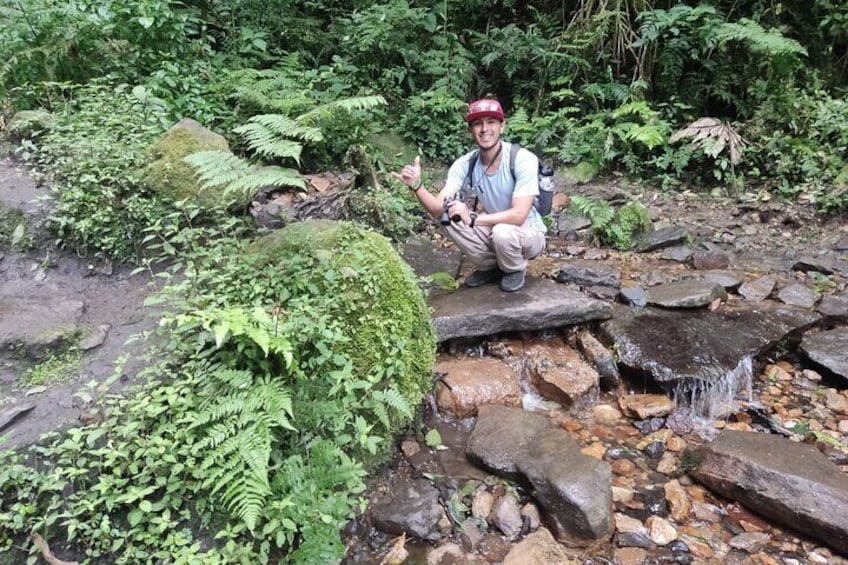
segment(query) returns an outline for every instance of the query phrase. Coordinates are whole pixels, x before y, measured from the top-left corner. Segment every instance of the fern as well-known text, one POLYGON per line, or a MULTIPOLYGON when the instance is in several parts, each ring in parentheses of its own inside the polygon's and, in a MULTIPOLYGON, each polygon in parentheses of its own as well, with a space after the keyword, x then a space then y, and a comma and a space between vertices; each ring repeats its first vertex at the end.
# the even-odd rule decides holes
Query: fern
POLYGON ((807 55, 807 50, 795 40, 784 36, 779 30, 775 29, 766 30, 758 23, 742 17, 737 23, 724 23, 716 30, 716 36, 719 41, 725 42, 734 40, 745 42, 752 51, 763 53, 771 56, 786 55, 807 55))
POLYGON ((708 117, 703 117, 680 130, 670 136, 669 143, 675 143, 684 138, 691 138, 693 147, 701 149, 714 159, 726 148, 728 149, 731 165, 738 165, 742 160, 742 152, 745 146, 745 142, 729 123, 708 117))
POLYGON ((619 250, 626 250, 632 248, 635 236, 650 229, 652 225, 647 209, 641 203, 631 202, 614 211, 608 202, 573 195, 571 202, 571 209, 576 213, 587 218, 592 224, 593 232, 601 242, 619 250))

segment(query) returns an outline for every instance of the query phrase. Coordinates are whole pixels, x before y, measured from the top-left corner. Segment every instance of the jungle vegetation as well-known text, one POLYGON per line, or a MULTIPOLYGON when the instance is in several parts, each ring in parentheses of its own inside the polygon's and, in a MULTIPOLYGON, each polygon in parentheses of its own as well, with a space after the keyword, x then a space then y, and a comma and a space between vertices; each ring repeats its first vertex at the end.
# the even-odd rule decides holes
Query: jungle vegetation
MULTIPOLYGON (((0 463, 0 549, 37 556, 29 534, 72 547, 91 563, 107 555, 116 563, 333 562, 343 553, 338 530, 360 505, 366 473, 385 458, 393 437, 413 419, 436 345, 421 300, 399 303, 398 294, 419 288, 387 243, 422 226, 405 190, 387 180, 362 198, 359 221, 331 230, 337 256, 315 244, 323 238, 295 230, 283 247, 285 276, 256 255, 257 227, 233 205, 266 180, 251 174, 271 171, 285 184, 299 186, 298 174, 349 168, 353 154, 368 155, 378 173, 386 173, 418 151, 431 164, 447 164, 469 145, 461 118, 467 101, 487 95, 501 100, 509 117, 507 136, 534 150, 579 181, 616 174, 667 190, 715 191, 809 202, 826 214, 844 214, 848 200, 848 101, 848 4, 838 0, 716 0, 684 3, 650 0, 491 1, 315 0, 0 0, 0 120, 16 157, 49 175, 54 200, 48 226, 59 244, 86 254, 132 263, 167 282, 158 302, 169 305, 163 349, 151 364, 140 395, 105 397, 96 382, 84 396, 103 416, 102 421, 50 438, 26 453, 5 452, 0 463), (167 202, 147 191, 141 179, 151 146, 181 118, 192 118, 227 137, 234 154, 223 171, 220 159, 195 158, 206 180, 234 198, 215 210, 201 210, 189 202, 167 202), (369 327, 350 326, 368 303, 369 327), (388 276, 374 277, 373 262, 388 276)), ((625 237, 612 211, 584 201, 613 243, 625 237)), ((625 228, 634 230, 641 217, 635 207, 625 228)))

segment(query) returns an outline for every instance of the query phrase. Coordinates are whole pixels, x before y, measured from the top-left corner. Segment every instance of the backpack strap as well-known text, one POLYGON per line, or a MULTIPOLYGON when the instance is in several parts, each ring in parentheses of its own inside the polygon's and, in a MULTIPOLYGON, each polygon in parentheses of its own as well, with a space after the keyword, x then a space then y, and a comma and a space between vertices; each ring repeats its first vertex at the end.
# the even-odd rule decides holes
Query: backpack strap
POLYGON ((514 182, 516 178, 515 171, 515 166, 516 156, 519 151, 522 147, 517 143, 512 143, 510 151, 510 162, 509 160, 510 167, 510 171, 514 182))

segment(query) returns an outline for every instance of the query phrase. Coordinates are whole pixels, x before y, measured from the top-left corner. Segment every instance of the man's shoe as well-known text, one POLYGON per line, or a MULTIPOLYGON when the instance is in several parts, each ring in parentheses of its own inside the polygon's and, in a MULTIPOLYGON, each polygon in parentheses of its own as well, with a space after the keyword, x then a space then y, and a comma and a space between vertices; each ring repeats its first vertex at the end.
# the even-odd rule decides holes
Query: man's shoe
POLYGON ((500 285, 501 290, 508 292, 514 292, 519 290, 524 286, 525 280, 525 270, 508 273, 504 273, 503 277, 501 278, 500 285))
POLYGON ((500 279, 503 273, 499 268, 495 267, 491 269, 481 270, 476 270, 469 275, 465 280, 465 285, 470 288, 478 287, 500 279))

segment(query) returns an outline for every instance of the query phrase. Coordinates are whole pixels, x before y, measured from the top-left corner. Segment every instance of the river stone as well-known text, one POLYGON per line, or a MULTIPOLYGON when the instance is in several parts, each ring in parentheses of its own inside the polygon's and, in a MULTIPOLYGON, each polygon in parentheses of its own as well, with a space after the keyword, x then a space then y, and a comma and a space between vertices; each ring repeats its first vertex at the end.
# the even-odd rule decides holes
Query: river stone
POLYGON ((807 334, 803 338, 801 344, 801 350, 812 360, 845 379, 848 379, 848 328, 838 328, 831 330, 807 334))
POLYGON ((703 251, 693 255, 693 268, 700 270, 714 270, 727 268, 730 263, 730 258, 727 254, 720 251, 703 251))
POLYGON ((517 501, 508 493, 496 500, 490 516, 491 521, 510 541, 514 540, 520 535, 523 524, 523 520, 521 514, 517 501))
POLYGON ((607 391, 616 388, 620 383, 620 376, 617 364, 615 359, 610 351, 588 331, 583 330, 577 335, 577 342, 580 349, 583 354, 594 366, 601 378, 601 384, 607 391))
POLYGON ((674 311, 652 308, 637 310, 621 308, 614 319, 603 323, 601 327, 608 341, 615 343, 620 363, 631 369, 648 373, 658 382, 691 381, 705 383, 715 383, 737 369, 746 357, 752 357, 773 346, 788 334, 805 329, 819 320, 819 316, 809 311, 785 307, 774 307, 764 305, 760 307, 725 307, 715 311, 703 310, 674 311))
POLYGON ((517 409, 497 406, 480 406, 477 423, 468 442, 467 455, 491 470, 518 480, 524 479, 532 486, 532 493, 555 530, 559 539, 577 545, 589 544, 610 537, 612 528, 612 508, 611 471, 605 462, 583 454, 575 440, 546 416, 517 409))
POLYGON ((644 288, 637 286, 632 286, 630 287, 625 287, 621 289, 618 295, 619 300, 625 304, 640 308, 647 306, 647 294, 644 288))
POLYGON ((775 276, 767 275, 741 285, 739 289, 739 294, 749 301, 758 302, 765 300, 773 291, 777 282, 775 276))
POLYGON ((783 288, 778 292, 777 299, 788 305, 809 309, 813 308, 821 297, 820 293, 816 292, 802 284, 794 283, 783 288))
POLYGON ((589 298, 552 281, 528 276, 524 288, 516 292, 506 293, 500 290, 497 285, 486 285, 472 289, 464 288, 456 292, 431 296, 432 317, 439 341, 462 337, 472 337, 490 335, 510 331, 531 331, 575 325, 591 321, 609 319, 612 314, 612 307, 604 302, 589 298))
POLYGON ((667 308, 696 308, 706 306, 718 299, 727 299, 727 294, 723 287, 715 282, 693 279, 687 279, 652 287, 647 290, 647 300, 648 304, 660 306, 667 308))
POLYGON ((452 278, 456 278, 459 273, 461 258, 461 252, 455 248, 446 248, 433 245, 428 237, 418 235, 409 238, 401 245, 399 251, 404 260, 410 265, 417 276, 426 277, 438 273, 445 273, 452 278))
POLYGON ((669 226, 643 234, 638 240, 636 244, 636 249, 640 252, 647 252, 670 246, 684 243, 689 237, 688 231, 683 226, 669 226))
POLYGON ((836 268, 833 264, 832 260, 826 257, 821 257, 817 258, 813 257, 804 257, 796 261, 791 268, 792 271, 813 272, 821 273, 825 275, 829 275, 833 274, 836 268))
POLYGON ((737 290, 744 282, 744 280, 739 273, 733 271, 723 270, 711 270, 704 273, 703 276, 704 280, 717 283, 728 291, 737 290))
POLYGON ((666 395, 652 394, 634 394, 620 397, 619 404, 623 412, 629 417, 644 420, 666 416, 674 410, 675 406, 675 402, 666 395))
POLYGON ((444 515, 443 509, 439 501, 439 492, 429 481, 422 479, 401 482, 374 501, 371 506, 371 516, 376 528, 387 533, 399 535, 403 533, 416 538, 430 540, 438 539, 443 536, 436 530, 437 524, 444 515))
POLYGON ((521 406, 521 393, 517 377, 509 366, 500 360, 489 357, 479 358, 454 358, 440 359, 435 366, 435 372, 446 375, 436 383, 436 398, 439 409, 457 418, 465 418, 476 415, 478 406, 485 404, 500 404, 508 406, 521 406))
POLYGON ((534 344, 526 349, 525 354, 528 360, 526 364, 530 378, 542 396, 570 408, 581 409, 592 403, 598 397, 600 377, 597 371, 591 366, 573 349, 561 341, 552 340, 543 344, 534 344))
POLYGON ((848 294, 844 293, 840 295, 827 295, 822 298, 817 307, 817 311, 824 316, 839 321, 844 321, 848 320, 848 294))
POLYGON ((1 431, 8 427, 35 408, 35 404, 27 402, 28 403, 20 403, 0 410, 0 431, 1 431))
POLYGON ((681 245, 665 248, 660 257, 661 259, 683 263, 685 263, 692 259, 693 255, 693 251, 690 247, 681 245))
POLYGON ((841 553, 848 554, 848 482, 848 476, 812 445, 793 442, 780 435, 723 430, 713 442, 701 446, 694 454, 698 465, 691 475, 709 488, 726 498, 740 502, 750 510, 810 537, 817 539, 841 553))
POLYGON ((7 350, 22 347, 29 357, 38 358, 48 349, 60 344, 76 331, 84 311, 84 303, 70 297, 52 293, 43 293, 36 296, 26 296, 4 295, 0 296, 0 349, 7 350))
POLYGON ((524 540, 514 546, 504 558, 503 565, 579 565, 579 561, 570 559, 564 548, 556 541, 547 529, 543 528, 527 536, 524 540))
POLYGON ((583 287, 602 286, 615 288, 619 288, 621 284, 621 275, 619 270, 594 261, 574 259, 566 262, 557 273, 556 280, 561 283, 571 283, 583 287))

